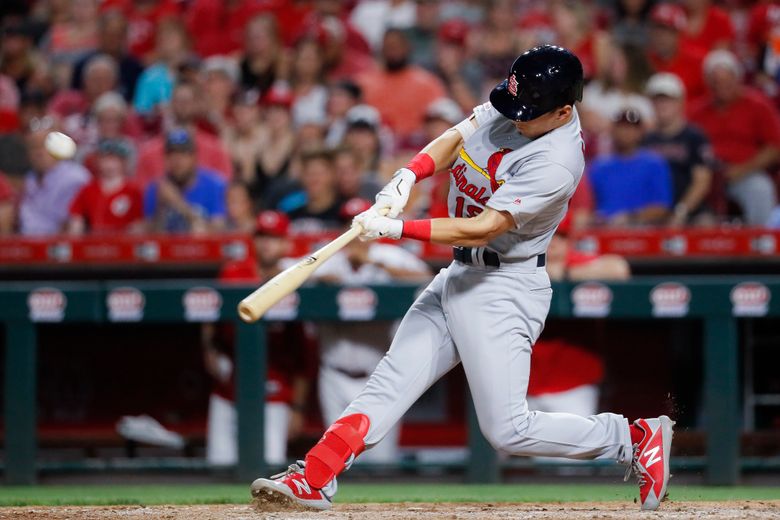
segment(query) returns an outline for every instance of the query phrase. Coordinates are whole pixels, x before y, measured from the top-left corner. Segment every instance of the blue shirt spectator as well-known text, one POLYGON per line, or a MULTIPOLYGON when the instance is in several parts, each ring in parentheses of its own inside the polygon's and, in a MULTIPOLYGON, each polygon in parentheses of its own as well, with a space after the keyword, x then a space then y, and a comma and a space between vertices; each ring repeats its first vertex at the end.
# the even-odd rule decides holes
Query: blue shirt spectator
POLYGON ((596 202, 597 212, 604 217, 609 218, 621 213, 634 213, 648 206, 657 205, 670 209, 673 202, 673 197, 670 170, 665 160, 655 153, 647 150, 641 150, 628 157, 615 155, 597 159, 593 164, 589 174, 596 202))
MULTIPOLYGON (((225 198, 225 182, 214 172, 204 168, 198 168, 192 183, 181 191, 182 198, 197 215, 207 221, 217 218, 222 218, 226 217, 225 198)), ((180 212, 169 204, 162 209, 158 196, 159 183, 153 183, 147 189, 144 201, 144 212, 146 217, 150 219, 156 218, 158 210, 162 210, 160 227, 167 232, 187 232, 191 230, 190 220, 186 212, 180 212)), ((166 178, 160 182, 170 182, 166 178)))
POLYGON ((594 196, 597 216, 615 225, 642 224, 650 224, 662 222, 666 217, 673 204, 673 191, 671 173, 667 162, 659 155, 651 151, 638 148, 644 132, 642 128, 639 113, 631 108, 619 113, 615 120, 613 130, 613 137, 616 153, 596 160, 590 169, 589 177, 594 196))
POLYGON ((158 105, 169 103, 171 98, 175 82, 175 78, 166 64, 158 63, 147 68, 141 75, 137 82, 133 102, 133 106, 136 112, 142 115, 151 114, 158 105))
POLYGON ((167 136, 165 145, 166 157, 166 175, 148 187, 144 198, 144 213, 154 230, 177 233, 213 231, 224 227, 226 215, 226 185, 217 173, 196 165, 195 144, 191 134, 183 129, 171 130, 167 136))

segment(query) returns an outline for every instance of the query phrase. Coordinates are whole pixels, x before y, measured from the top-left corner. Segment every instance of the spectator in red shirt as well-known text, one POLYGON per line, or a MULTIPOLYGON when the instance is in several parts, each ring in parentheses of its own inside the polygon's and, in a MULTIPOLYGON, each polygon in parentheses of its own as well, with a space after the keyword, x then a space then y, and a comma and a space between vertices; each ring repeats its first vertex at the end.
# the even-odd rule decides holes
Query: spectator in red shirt
POLYGON ((70 207, 70 215, 66 230, 73 235, 82 235, 86 233, 120 233, 140 231, 143 225, 143 204, 141 190, 127 179, 127 161, 130 151, 122 141, 106 139, 100 142, 97 151, 97 176, 77 194, 70 207))
POLYGON ((432 101, 446 96, 446 90, 439 79, 420 67, 409 64, 410 52, 410 44, 401 30, 390 29, 385 33, 382 49, 383 69, 363 74, 358 78, 366 103, 377 108, 384 122, 403 140, 422 126, 425 116, 425 109, 432 101))
POLYGON ((224 56, 212 56, 203 61, 201 68, 201 80, 204 98, 203 116, 200 126, 207 130, 211 130, 216 135, 221 135, 223 131, 231 122, 231 103, 239 83, 239 71, 237 63, 231 58, 224 56))
POLYGON ((687 13, 687 26, 683 36, 683 44, 703 57, 712 50, 720 48, 729 48, 734 45, 735 31, 728 13, 719 7, 712 5, 712 0, 685 0, 683 3, 687 13))
POLYGON ((691 120, 702 128, 711 141, 715 157, 721 164, 721 169, 727 183, 728 196, 741 207, 746 223, 752 225, 764 225, 777 201, 774 184, 767 172, 780 160, 780 118, 775 107, 760 93, 742 84, 742 68, 735 55, 725 50, 718 50, 708 54, 704 64, 705 75, 712 96, 691 110, 691 120))
POLYGON ((15 216, 15 196, 14 191, 10 183, 2 172, 0 172, 0 236, 9 235, 13 232, 15 216))
POLYGON ((700 99, 706 92, 702 71, 702 56, 689 48, 682 39, 682 35, 687 27, 687 18, 684 10, 679 5, 668 3, 662 3, 655 6, 650 14, 651 26, 648 50, 648 56, 652 65, 656 72, 670 72, 680 77, 684 84, 689 99, 694 101, 700 99))
MULTIPOLYGON (((184 128, 194 135, 196 153, 198 165, 215 171, 224 180, 229 181, 232 177, 232 168, 229 155, 217 137, 196 127, 197 119, 203 102, 199 100, 200 92, 197 86, 189 83, 180 83, 175 87, 171 100, 171 128, 184 128)), ((140 149, 136 177, 140 184, 144 186, 163 176, 165 168, 164 137, 158 136, 144 144, 140 149)))

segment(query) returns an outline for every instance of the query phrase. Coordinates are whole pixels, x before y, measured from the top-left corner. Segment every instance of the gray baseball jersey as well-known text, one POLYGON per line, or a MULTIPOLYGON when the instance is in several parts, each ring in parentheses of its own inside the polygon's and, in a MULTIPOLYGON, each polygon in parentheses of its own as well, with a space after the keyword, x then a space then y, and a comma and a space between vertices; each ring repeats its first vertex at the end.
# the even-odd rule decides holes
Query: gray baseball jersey
POLYGON ((570 122, 534 140, 530 140, 519 133, 512 122, 498 113, 489 102, 475 108, 474 112, 479 128, 464 144, 457 160, 450 170, 449 212, 451 217, 472 217, 482 212, 485 207, 510 212, 518 226, 492 241, 487 247, 505 258, 525 259, 544 253, 559 223, 565 214, 568 202, 575 190, 584 170, 583 143, 580 124, 576 108, 570 122))
MULTIPOLYGON (((371 420, 365 442, 369 447, 380 441, 426 389, 458 363, 462 363, 473 398, 481 430, 495 448, 517 455, 552 456, 585 459, 611 459, 626 464, 630 462, 632 450, 627 419, 618 414, 605 413, 584 417, 563 413, 547 413, 529 410, 525 398, 530 368, 530 351, 541 332, 550 306, 552 291, 546 270, 533 261, 504 262, 498 267, 454 262, 438 274, 405 315, 388 351, 361 392, 342 414, 363 413, 371 420)), ((480 126, 466 142, 462 153, 451 169, 450 210, 452 217, 474 217, 487 207, 510 212, 518 226, 492 241, 488 247, 506 259, 529 259, 545 251, 584 170, 579 120, 575 109, 572 121, 532 141, 520 135, 511 121, 498 114, 489 103, 474 109, 480 126)))

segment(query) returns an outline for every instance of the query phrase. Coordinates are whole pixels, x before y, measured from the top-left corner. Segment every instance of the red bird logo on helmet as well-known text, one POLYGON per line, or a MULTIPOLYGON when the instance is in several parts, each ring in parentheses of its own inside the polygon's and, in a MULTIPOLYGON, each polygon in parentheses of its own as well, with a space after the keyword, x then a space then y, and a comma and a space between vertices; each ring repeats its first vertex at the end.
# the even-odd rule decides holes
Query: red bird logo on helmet
POLYGON ((509 78, 508 79, 508 89, 509 93, 516 97, 517 96, 518 82, 515 74, 511 74, 509 78))

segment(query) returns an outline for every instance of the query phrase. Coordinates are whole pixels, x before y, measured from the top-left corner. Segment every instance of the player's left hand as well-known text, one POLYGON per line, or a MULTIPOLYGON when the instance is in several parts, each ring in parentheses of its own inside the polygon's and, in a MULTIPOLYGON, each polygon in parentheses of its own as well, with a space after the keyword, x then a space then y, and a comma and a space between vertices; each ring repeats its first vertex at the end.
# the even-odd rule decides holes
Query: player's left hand
POLYGON ((403 222, 399 220, 379 215, 377 211, 373 207, 356 216, 353 220, 353 225, 357 225, 361 226, 362 230, 359 236, 361 241, 374 240, 380 238, 385 238, 400 239, 403 228, 403 222))
POLYGON ((416 179, 415 173, 407 168, 402 168, 396 171, 392 179, 376 196, 376 201, 373 207, 377 212, 385 208, 388 208, 387 217, 395 218, 402 212, 408 201, 411 190, 415 183, 416 179))

